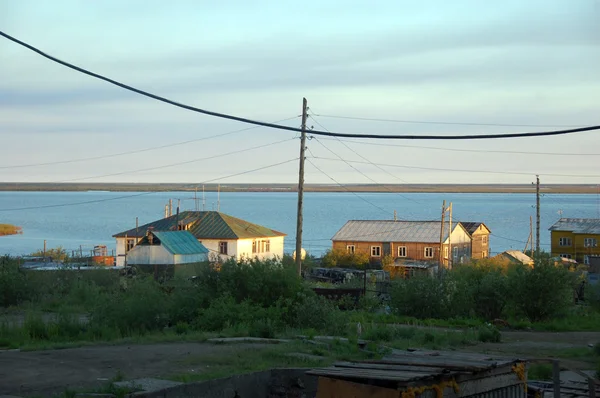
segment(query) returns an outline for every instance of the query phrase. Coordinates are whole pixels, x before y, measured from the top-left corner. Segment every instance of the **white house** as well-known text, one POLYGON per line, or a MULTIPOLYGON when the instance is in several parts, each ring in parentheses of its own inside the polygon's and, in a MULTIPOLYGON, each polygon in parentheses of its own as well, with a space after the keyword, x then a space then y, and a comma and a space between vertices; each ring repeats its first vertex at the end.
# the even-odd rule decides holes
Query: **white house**
POLYGON ((116 239, 116 265, 124 265, 126 255, 146 234, 149 229, 153 231, 188 231, 209 251, 208 255, 210 260, 220 260, 250 258, 266 259, 283 256, 284 240, 286 234, 281 232, 215 211, 184 211, 176 215, 168 217, 113 235, 116 239))
POLYGON ((148 231, 146 236, 141 239, 127 254, 127 265, 172 265, 196 263, 203 262, 208 260, 208 249, 201 244, 192 234, 187 231, 148 231))

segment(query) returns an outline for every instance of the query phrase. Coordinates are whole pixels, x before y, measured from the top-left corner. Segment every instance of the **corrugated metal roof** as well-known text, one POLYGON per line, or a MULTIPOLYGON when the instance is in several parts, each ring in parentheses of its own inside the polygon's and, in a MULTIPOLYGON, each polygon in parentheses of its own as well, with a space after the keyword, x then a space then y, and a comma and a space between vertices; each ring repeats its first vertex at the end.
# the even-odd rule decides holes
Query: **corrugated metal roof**
MULTIPOLYGON (((208 253, 208 249, 197 240, 192 234, 187 231, 169 231, 165 232, 157 231, 152 233, 161 243, 167 250, 173 254, 189 254, 208 253)), ((145 242, 143 241, 139 243, 145 242)))
POLYGON ((214 211, 184 211, 177 215, 165 218, 125 231, 113 235, 113 237, 141 237, 145 236, 148 229, 155 231, 172 231, 176 230, 178 220, 180 225, 188 225, 188 231, 194 235, 196 239, 235 239, 256 238, 286 236, 284 233, 222 213, 214 211))
MULTIPOLYGON (((374 242, 411 242, 440 243, 441 222, 435 221, 404 221, 382 220, 350 220, 333 236, 332 241, 374 242)), ((446 240, 448 235, 448 226, 445 222, 444 227, 444 240, 446 240)))
POLYGON ((484 223, 480 222, 464 222, 462 221, 460 222, 470 235, 472 235, 482 224, 488 231, 492 232, 489 229, 484 223))
POLYGON ((580 234, 600 234, 600 219, 569 218, 561 218, 553 225, 548 229, 551 231, 567 231, 580 234))
POLYGON ((522 263, 526 265, 534 264, 534 260, 530 257, 522 252, 514 250, 510 250, 504 252, 499 255, 501 255, 505 254, 522 263))

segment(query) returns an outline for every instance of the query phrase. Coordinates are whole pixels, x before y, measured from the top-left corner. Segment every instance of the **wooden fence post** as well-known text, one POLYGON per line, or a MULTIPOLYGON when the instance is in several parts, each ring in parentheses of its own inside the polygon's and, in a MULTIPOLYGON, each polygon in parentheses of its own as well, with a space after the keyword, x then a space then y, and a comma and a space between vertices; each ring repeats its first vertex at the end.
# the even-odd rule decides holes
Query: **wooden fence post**
POLYGON ((560 364, 558 360, 554 360, 552 361, 553 367, 553 384, 554 398, 559 398, 561 397, 560 378, 560 364))

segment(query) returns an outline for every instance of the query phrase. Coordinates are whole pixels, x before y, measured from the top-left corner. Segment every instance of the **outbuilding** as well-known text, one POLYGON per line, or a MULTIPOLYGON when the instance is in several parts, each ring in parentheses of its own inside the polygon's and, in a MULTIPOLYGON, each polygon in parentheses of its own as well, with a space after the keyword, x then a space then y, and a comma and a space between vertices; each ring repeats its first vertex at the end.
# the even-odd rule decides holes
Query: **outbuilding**
POLYGON ((197 263, 201 262, 208 261, 208 249, 202 244, 188 231, 148 231, 144 237, 127 253, 126 261, 128 265, 171 265, 197 263))

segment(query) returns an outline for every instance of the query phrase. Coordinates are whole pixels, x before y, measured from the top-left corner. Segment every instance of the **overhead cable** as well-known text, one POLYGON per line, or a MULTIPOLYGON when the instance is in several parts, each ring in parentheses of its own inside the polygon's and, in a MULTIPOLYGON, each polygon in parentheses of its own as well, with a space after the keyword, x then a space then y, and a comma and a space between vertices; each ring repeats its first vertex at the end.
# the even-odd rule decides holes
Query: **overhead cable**
MULTIPOLYGON (((302 132, 301 128, 285 126, 203 109, 181 103, 141 90, 61 60, 44 52, 37 48, 0 31, 0 35, 11 41, 20 45, 52 61, 79 72, 104 81, 122 88, 167 104, 191 111, 225 119, 277 129, 298 132, 302 132)), ((356 133, 341 133, 311 130, 311 134, 323 136, 352 138, 375 139, 414 140, 471 140, 490 139, 534 137, 564 135, 596 130, 600 130, 600 125, 591 126, 560 130, 539 132, 521 133, 484 134, 478 135, 393 135, 356 133)))

